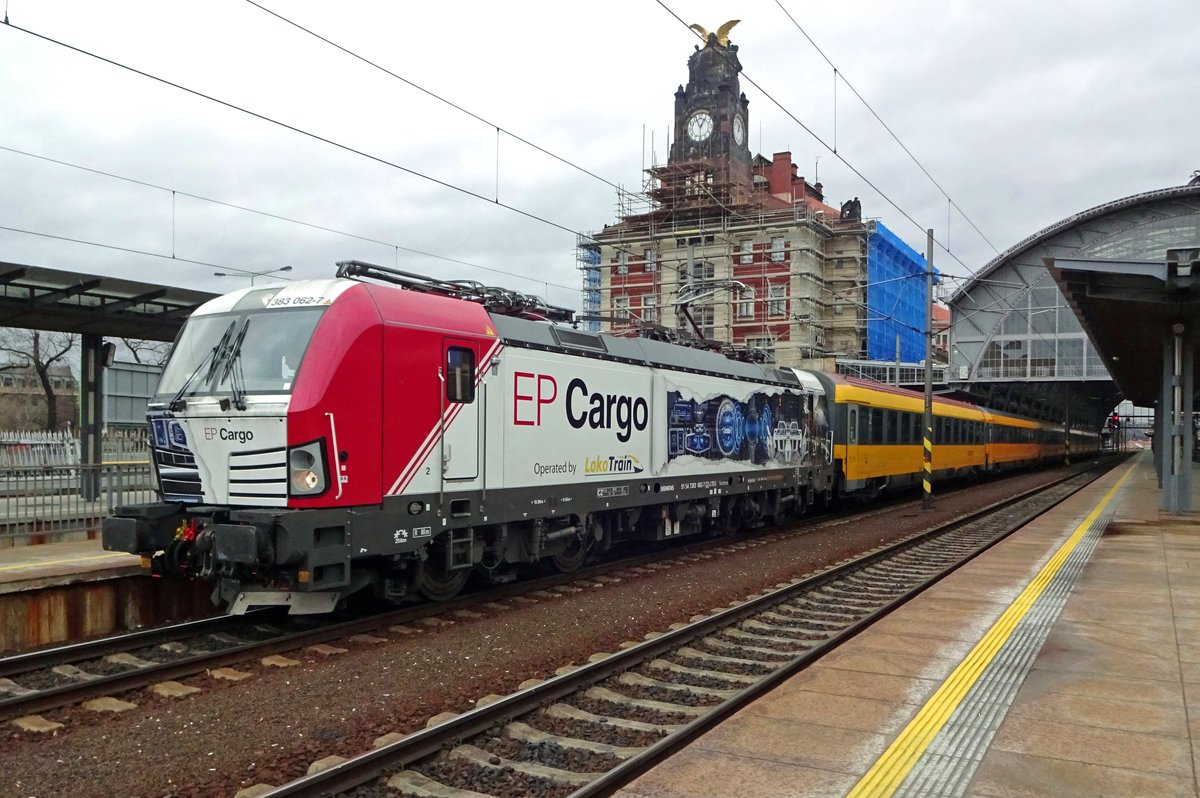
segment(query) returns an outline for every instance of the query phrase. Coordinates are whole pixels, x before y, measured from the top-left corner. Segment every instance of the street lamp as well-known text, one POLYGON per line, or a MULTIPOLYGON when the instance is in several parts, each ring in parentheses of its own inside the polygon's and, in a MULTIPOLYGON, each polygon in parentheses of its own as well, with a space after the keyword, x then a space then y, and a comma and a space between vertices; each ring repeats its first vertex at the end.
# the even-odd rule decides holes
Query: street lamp
POLYGON ((229 267, 230 271, 236 272, 232 274, 224 272, 214 272, 214 276, 219 277, 249 277, 251 286, 253 286, 256 277, 272 275, 278 273, 291 271, 293 267, 289 265, 285 266, 258 271, 252 271, 229 267))

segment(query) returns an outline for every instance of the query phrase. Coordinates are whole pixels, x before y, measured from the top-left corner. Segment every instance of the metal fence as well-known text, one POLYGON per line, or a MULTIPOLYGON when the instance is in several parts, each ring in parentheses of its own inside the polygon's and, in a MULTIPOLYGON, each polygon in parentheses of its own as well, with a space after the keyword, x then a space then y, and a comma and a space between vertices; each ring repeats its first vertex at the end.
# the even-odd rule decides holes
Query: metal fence
MULTIPOLYGON (((0 467, 19 467, 72 466, 80 462, 80 442, 76 433, 68 430, 50 432, 36 431, 0 431, 0 467)), ((121 462, 146 462, 149 458, 149 448, 145 430, 141 428, 113 428, 105 431, 102 436, 102 459, 104 463, 121 462)))
POLYGON ((149 462, 84 466, 80 465, 14 466, 0 467, 0 546, 83 538, 98 532, 101 519, 119 505, 153 502, 157 499, 149 462))

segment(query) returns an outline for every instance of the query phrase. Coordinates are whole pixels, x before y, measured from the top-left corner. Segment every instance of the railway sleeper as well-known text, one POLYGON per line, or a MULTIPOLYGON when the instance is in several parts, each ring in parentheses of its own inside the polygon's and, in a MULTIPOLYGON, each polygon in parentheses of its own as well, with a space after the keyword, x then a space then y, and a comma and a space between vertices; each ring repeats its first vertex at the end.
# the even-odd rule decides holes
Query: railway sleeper
POLYGON ((667 682, 630 672, 620 674, 617 680, 620 685, 642 688, 668 690, 703 698, 727 700, 738 694, 739 690, 733 689, 722 689, 701 687, 692 685, 667 682))
POLYGON ((854 586, 855 589, 867 594, 883 597, 891 597, 902 593, 908 588, 904 585, 898 583, 893 586, 883 585, 857 574, 846 578, 846 584, 854 586))
POLYGON ((774 611, 766 611, 758 616, 759 620, 773 621, 789 629, 796 631, 801 631, 807 634, 821 634, 827 636, 837 632, 842 626, 831 622, 812 620, 803 608, 797 608, 789 612, 787 607, 778 607, 784 612, 774 611))
POLYGON ((608 726, 646 733, 666 735, 682 729, 683 725, 673 724, 653 724, 609 716, 597 715, 567 704, 555 703, 543 711, 546 715, 552 718, 590 723, 600 726, 608 726))
POLYGON ((760 620, 751 619, 742 622, 741 627, 752 632, 756 631, 771 635, 776 635, 791 640, 796 643, 806 643, 815 644, 828 638, 828 633, 824 632, 808 633, 798 629, 794 625, 774 624, 766 623, 760 620), (797 634, 804 637, 788 637, 797 634))
POLYGON ((676 715, 686 715, 694 717, 701 717, 709 711, 711 707, 700 707, 643 699, 635 699, 604 687, 591 687, 584 693, 585 697, 595 700, 631 707, 631 708, 676 715))
POLYGON ((772 664, 780 662, 791 655, 773 649, 729 642, 713 636, 703 638, 702 642, 717 649, 742 654, 756 654, 769 659, 768 663, 761 660, 757 664, 772 664))
POLYGON ((835 588, 823 588, 812 596, 816 599, 826 599, 854 607, 871 608, 877 607, 881 603, 881 599, 871 596, 863 596, 848 586, 839 586, 835 588))
POLYGON ((0 678, 0 696, 12 696, 17 697, 31 695, 37 692, 37 690, 24 687, 8 678, 0 678))
POLYGON ((90 681, 102 678, 101 675, 85 671, 73 665, 67 664, 63 664, 52 667, 51 672, 58 676, 60 676, 76 682, 86 681, 90 681))
POLYGON ((493 796, 468 790, 449 787, 412 770, 404 770, 394 775, 387 781, 386 786, 391 789, 413 798, 495 798, 493 796))
POLYGON ((105 656, 102 661, 105 665, 112 665, 137 669, 141 669, 151 667, 162 663, 141 658, 129 653, 119 653, 105 656))
POLYGON ((726 628, 720 633, 735 640, 743 640, 769 648, 778 647, 782 653, 794 653, 798 649, 803 650, 811 647, 807 642, 796 638, 778 637, 735 628, 726 628))
POLYGON ((824 603, 796 601, 779 607, 780 612, 770 614, 794 625, 801 625, 806 628, 836 632, 843 628, 847 622, 855 620, 862 614, 843 611, 824 603), (828 616, 836 616, 836 621, 826 618, 812 617, 817 614, 828 616))
POLYGON ((855 600, 848 596, 825 593, 820 594, 809 594, 790 601, 786 606, 793 609, 802 608, 804 612, 811 612, 838 615, 856 615, 862 610, 868 610, 878 606, 878 602, 872 602, 861 600, 855 600))
POLYGON ((540 731, 524 723, 514 722, 504 726, 504 737, 532 745, 537 745, 549 743, 564 749, 571 749, 592 754, 609 755, 624 760, 637 755, 644 751, 645 747, 619 746, 571 737, 565 737, 540 731))
POLYGON ((683 675, 749 685, 759 682, 761 677, 744 675, 719 671, 695 669, 660 659, 655 659, 649 663, 647 667, 660 670, 666 670, 672 673, 683 675))
POLYGON ((724 666, 738 668, 750 667, 755 668, 771 667, 770 663, 766 663, 761 660, 756 660, 717 655, 705 652, 689 647, 685 647, 675 651, 675 656, 706 662, 710 662, 717 666, 724 666))
POLYGON ((516 772, 528 776, 576 786, 583 786, 594 780, 599 774, 578 773, 528 762, 503 758, 472 745, 465 744, 452 749, 449 755, 451 759, 464 761, 485 770, 503 771, 507 768, 512 772, 516 772))

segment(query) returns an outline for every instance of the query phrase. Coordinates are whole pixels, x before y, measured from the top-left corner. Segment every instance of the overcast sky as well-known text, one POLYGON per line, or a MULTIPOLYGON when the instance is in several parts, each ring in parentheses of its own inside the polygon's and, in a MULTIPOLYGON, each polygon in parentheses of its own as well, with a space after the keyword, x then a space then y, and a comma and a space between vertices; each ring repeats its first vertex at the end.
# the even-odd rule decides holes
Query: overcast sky
POLYGON ((390 76, 242 0, 111 2, 4 0, 9 23, 0 37, 0 227, 0 260, 221 291, 244 286, 248 280, 213 277, 214 271, 292 267, 291 277, 331 277, 335 261, 355 258, 441 277, 473 279, 546 295, 553 303, 578 306, 580 280, 574 257, 576 236, 617 220, 617 184, 637 192, 646 166, 666 160, 675 89, 687 79, 686 60, 699 40, 675 17, 713 29, 734 17, 753 152, 791 151, 801 174, 821 180, 831 206, 858 195, 866 217, 878 219, 923 253, 927 226, 953 252, 935 251, 935 265, 951 274, 966 275, 1026 236, 1075 212, 1140 192, 1185 183, 1200 166, 1200 81, 1195 63, 1200 4, 1194 0, 1150 0, 1139 5, 1069 1, 808 3, 615 0, 600 4, 565 2, 260 2, 266 7, 417 85, 390 76), (145 72, 311 134, 305 135, 38 38, 16 26, 145 72), (942 187, 930 182, 786 14, 790 15, 942 187), (152 185, 87 172, 30 156, 65 162, 152 185), (483 122, 432 98, 422 88, 454 103, 483 122), (265 214, 341 231, 327 232, 265 214), (971 220, 949 209, 946 194, 971 220))

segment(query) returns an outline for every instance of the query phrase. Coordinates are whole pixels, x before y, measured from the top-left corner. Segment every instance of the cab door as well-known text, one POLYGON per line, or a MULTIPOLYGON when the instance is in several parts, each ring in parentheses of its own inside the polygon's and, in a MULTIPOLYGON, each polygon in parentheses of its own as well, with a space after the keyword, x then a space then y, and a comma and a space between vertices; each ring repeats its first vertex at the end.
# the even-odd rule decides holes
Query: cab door
POLYGON ((478 478, 479 470, 480 401, 477 392, 477 366, 478 350, 475 343, 466 339, 444 338, 442 363, 439 368, 439 387, 442 405, 441 456, 443 478, 447 480, 472 480, 478 478))

